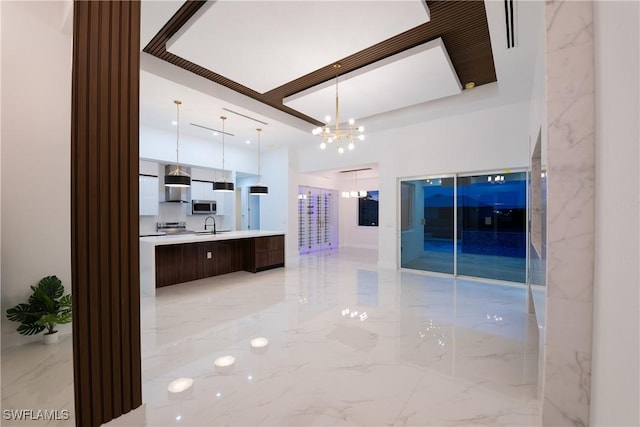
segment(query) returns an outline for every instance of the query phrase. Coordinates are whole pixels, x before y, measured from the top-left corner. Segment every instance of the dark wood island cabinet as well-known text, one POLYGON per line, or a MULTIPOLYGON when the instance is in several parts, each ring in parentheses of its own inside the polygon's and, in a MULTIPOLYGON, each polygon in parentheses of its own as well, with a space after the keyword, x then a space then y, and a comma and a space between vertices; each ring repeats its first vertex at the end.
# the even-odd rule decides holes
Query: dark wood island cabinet
POLYGON ((256 272, 279 267, 284 267, 284 251, 285 247, 284 236, 276 236, 258 237, 254 238, 249 242, 250 246, 246 257, 247 263, 244 269, 251 272, 256 272))
POLYGON ((156 288, 243 270, 255 273, 271 268, 284 267, 285 258, 284 254, 285 246, 284 235, 220 240, 161 245, 155 246, 155 284, 156 288))

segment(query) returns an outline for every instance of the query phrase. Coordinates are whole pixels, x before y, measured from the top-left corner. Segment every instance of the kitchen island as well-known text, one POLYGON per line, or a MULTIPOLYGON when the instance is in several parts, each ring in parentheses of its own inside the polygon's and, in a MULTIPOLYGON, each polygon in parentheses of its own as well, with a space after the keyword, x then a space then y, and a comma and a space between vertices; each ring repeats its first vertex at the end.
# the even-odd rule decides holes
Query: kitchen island
POLYGON ((232 231, 215 234, 188 234, 140 237, 140 282, 141 292, 146 295, 155 296, 156 288, 242 270, 255 272, 284 266, 284 232, 261 231, 232 231))

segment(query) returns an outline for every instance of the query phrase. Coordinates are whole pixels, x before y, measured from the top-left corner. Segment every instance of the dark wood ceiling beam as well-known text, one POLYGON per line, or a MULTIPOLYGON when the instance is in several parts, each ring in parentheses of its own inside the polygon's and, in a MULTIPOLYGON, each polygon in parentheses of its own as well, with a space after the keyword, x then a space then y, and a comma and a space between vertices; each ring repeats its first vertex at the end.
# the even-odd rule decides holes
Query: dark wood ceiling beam
POLYGON ((182 28, 207 2, 188 0, 173 16, 143 50, 145 52, 216 83, 306 121, 316 126, 323 125, 317 119, 309 117, 284 105, 282 99, 337 77, 333 65, 337 62, 341 63, 340 74, 345 74, 435 39, 441 36, 461 84, 472 81, 476 86, 497 81, 496 77, 484 2, 480 0, 470 1, 431 1, 427 3, 431 14, 431 20, 344 58, 339 58, 312 72, 264 93, 255 91, 213 71, 178 56, 166 50, 166 42, 182 28))

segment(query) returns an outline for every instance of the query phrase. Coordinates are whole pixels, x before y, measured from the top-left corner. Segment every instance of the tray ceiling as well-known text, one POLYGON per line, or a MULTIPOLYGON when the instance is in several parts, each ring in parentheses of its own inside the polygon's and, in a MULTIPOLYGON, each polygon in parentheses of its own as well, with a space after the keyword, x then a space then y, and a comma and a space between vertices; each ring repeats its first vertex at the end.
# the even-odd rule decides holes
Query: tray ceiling
POLYGON ((317 126, 325 115, 334 115, 333 102, 322 97, 333 98, 336 74, 333 63, 340 62, 340 109, 347 105, 351 112, 340 118, 363 118, 458 93, 466 82, 474 82, 476 86, 497 81, 484 3, 480 1, 386 1, 375 2, 273 1, 220 1, 186 1, 143 49, 147 53, 317 126))
MULTIPOLYGON (((343 122, 349 118, 358 119, 461 93, 462 88, 442 41, 438 39, 420 45, 351 72, 338 78, 338 87, 340 103, 340 116, 343 122)), ((333 79, 283 99, 284 104, 309 116, 321 118, 329 114, 335 121, 334 111, 326 111, 335 103, 336 85, 333 79)))
POLYGON ((167 43, 166 47, 169 52, 230 78, 240 84, 263 93, 316 70, 340 58, 346 57, 428 21, 429 17, 426 5, 420 0, 393 2, 348 2, 292 1, 245 2, 218 0, 201 9, 197 16, 193 17, 186 29, 175 34, 167 43))

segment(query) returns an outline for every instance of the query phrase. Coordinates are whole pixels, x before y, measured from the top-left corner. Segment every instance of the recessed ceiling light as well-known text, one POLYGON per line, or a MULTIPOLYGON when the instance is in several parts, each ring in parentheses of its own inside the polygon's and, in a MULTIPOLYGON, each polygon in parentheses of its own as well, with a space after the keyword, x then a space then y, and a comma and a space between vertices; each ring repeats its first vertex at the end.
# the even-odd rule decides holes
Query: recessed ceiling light
POLYGON ((251 141, 250 140, 246 140, 246 144, 251 144, 251 141))
POLYGON ((177 121, 175 120, 174 120, 170 123, 174 126, 178 125, 177 124, 177 121))
POLYGON ((471 81, 472 82, 468 82, 464 85, 465 89, 473 89, 475 86, 475 82, 471 81))

